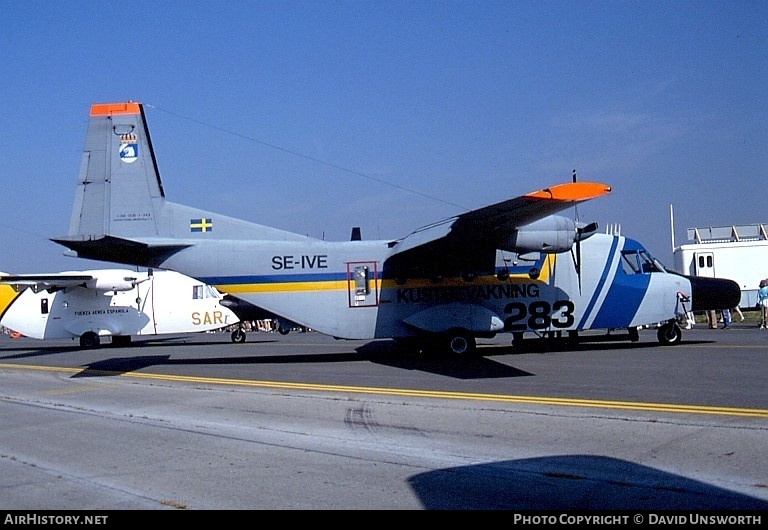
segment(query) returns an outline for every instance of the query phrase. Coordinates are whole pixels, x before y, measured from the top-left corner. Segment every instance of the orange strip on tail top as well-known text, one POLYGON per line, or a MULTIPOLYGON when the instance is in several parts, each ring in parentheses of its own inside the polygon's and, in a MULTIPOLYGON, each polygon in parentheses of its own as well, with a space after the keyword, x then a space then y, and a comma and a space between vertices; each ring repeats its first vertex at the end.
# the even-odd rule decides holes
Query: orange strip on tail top
POLYGON ((95 104, 91 106, 90 116, 105 116, 127 114, 139 114, 140 110, 139 103, 133 102, 128 102, 124 103, 95 104))

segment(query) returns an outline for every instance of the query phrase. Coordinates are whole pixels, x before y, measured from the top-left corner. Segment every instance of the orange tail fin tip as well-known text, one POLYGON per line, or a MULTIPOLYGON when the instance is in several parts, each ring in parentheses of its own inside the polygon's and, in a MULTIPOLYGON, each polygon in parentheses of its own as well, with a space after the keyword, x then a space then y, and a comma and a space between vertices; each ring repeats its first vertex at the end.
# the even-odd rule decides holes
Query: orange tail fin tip
POLYGON ((91 116, 105 116, 127 114, 140 114, 140 103, 136 102, 126 102, 124 103, 119 103, 97 104, 92 105, 90 113, 91 116))

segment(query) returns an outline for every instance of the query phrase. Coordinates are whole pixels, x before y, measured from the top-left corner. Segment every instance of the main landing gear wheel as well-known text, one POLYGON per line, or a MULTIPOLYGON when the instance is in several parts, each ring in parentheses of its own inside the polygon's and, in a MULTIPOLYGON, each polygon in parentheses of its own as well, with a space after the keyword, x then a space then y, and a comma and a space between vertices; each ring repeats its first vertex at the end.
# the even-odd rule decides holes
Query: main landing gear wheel
POLYGON ((112 336, 111 343, 115 346, 126 346, 130 345, 132 341, 132 337, 129 335, 118 335, 112 336))
POLYGON ((231 337, 232 342, 235 343, 244 343, 246 339, 246 332, 241 328, 237 328, 236 330, 232 332, 231 337))
POLYGON ((94 332, 90 331, 82 334, 79 340, 81 348, 87 349, 91 349, 96 348, 100 345, 100 337, 94 332))
POLYGON ((459 330, 454 332, 450 332, 447 336, 446 344, 449 352, 455 355, 466 356, 470 356, 474 354, 476 350, 476 341, 475 337, 459 330))
POLYGON ((659 329, 657 333, 658 341, 663 345, 672 345, 680 343, 682 339, 682 330, 676 322, 663 324, 659 329))

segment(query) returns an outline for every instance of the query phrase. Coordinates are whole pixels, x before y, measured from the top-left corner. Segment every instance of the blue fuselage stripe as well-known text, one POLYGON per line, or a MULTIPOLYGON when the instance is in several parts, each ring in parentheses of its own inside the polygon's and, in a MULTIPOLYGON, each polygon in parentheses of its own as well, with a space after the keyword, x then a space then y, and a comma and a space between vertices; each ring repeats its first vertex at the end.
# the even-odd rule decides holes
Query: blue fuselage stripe
POLYGON ((584 329, 586 321, 594 309, 598 299, 602 291, 607 280, 608 276, 618 244, 619 239, 618 237, 614 237, 602 272, 598 284, 578 325, 578 329, 584 329))
POLYGON ((611 328, 621 324, 631 322, 646 294, 650 285, 651 274, 646 273, 625 274, 619 270, 591 326, 595 328, 611 328))
POLYGON ((309 282, 346 281, 348 278, 346 272, 339 272, 335 273, 284 274, 264 275, 211 276, 199 278, 199 280, 211 285, 256 285, 309 282))

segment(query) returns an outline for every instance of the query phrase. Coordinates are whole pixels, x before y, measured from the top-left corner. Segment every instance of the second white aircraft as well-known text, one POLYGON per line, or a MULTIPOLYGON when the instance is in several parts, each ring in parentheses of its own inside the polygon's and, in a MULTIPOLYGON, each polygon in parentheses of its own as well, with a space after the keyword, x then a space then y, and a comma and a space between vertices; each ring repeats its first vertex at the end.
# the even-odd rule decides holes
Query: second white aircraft
POLYGON ((43 274, 29 274, 13 275, 0 273, 0 324, 12 332, 38 339, 78 339, 82 348, 96 348, 103 337, 110 337, 113 344, 129 344, 132 335, 140 336, 209 331, 223 328, 239 322, 238 317, 228 308, 221 304, 223 297, 215 288, 176 272, 159 270, 140 272, 123 269, 104 269, 43 274))

